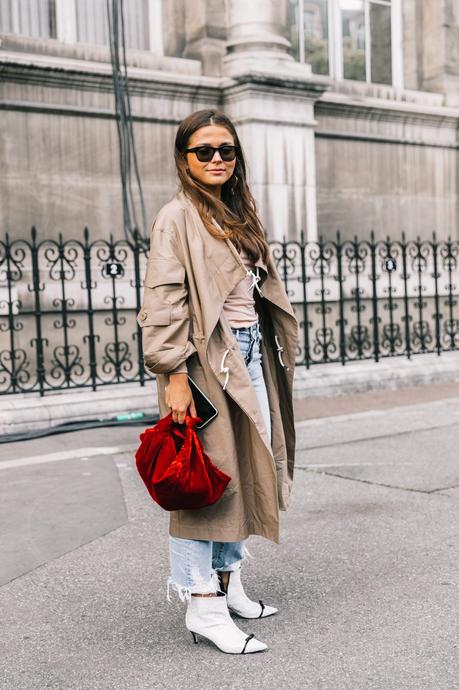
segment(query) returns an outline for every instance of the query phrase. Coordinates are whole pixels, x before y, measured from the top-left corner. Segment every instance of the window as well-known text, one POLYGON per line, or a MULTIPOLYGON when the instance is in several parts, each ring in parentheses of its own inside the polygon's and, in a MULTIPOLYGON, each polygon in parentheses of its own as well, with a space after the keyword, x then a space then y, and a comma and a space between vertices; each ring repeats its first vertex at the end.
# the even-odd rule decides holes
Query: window
POLYGON ((56 38, 56 22, 54 0, 0 0, 0 32, 11 33, 39 38, 56 38))
POLYGON ((401 33, 401 15, 400 0, 290 0, 290 33, 293 55, 301 62, 310 62, 313 73, 329 75, 336 79, 346 79, 402 86, 401 51, 400 39, 401 33))
POLYGON ((328 7, 327 0, 316 0, 304 3, 304 33, 305 39, 304 43, 305 61, 310 63, 314 72, 318 74, 329 74, 328 25, 328 7))
POLYGON ((371 2, 370 4, 369 25, 371 52, 371 81, 379 83, 383 83, 392 84, 391 54, 392 52, 391 37, 391 10, 390 5, 371 2))
MULTIPOLYGON (((74 0, 76 13, 76 42, 105 45, 109 45, 107 13, 107 0, 74 0)), ((144 50, 149 50, 149 5, 148 0, 131 0, 123 3, 125 28, 126 47, 144 50)))
POLYGON ((341 14, 342 47, 343 65, 343 75, 345 79, 350 79, 366 81, 366 57, 365 24, 365 15, 364 0, 341 0, 340 4, 341 14))
MULTIPOLYGON (((34 37, 53 38, 69 43, 83 43, 101 45, 109 45, 107 9, 107 0, 0 0, 0 31, 34 37)), ((123 4, 124 11, 126 48, 151 51, 163 55, 162 34, 161 0, 125 0, 123 4)))

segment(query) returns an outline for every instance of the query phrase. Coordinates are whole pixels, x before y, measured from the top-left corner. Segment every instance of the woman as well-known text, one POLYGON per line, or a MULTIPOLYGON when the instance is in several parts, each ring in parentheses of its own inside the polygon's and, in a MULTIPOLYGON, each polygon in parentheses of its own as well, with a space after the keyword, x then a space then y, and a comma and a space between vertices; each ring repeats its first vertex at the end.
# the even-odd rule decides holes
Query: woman
POLYGON ((226 653, 249 653, 264 650, 267 646, 238 628, 229 614, 230 610, 245 618, 262 618, 278 612, 276 608, 248 599, 241 582, 241 566, 246 553, 245 541, 251 533, 279 542, 279 508, 285 511, 293 476, 295 435, 293 419, 292 388, 298 330, 297 321, 270 254, 247 182, 243 152, 233 124, 221 111, 201 110, 181 121, 175 143, 175 160, 182 189, 159 212, 152 227, 142 309, 136 317, 141 328, 145 367, 156 375, 161 418, 171 412, 174 422, 183 423, 188 409, 192 417, 197 415, 188 380, 188 374, 218 409, 218 416, 199 432, 205 449, 215 465, 232 478, 218 502, 203 509, 173 511, 170 515, 170 584, 187 603, 186 625, 197 642, 197 633, 211 640, 226 653))

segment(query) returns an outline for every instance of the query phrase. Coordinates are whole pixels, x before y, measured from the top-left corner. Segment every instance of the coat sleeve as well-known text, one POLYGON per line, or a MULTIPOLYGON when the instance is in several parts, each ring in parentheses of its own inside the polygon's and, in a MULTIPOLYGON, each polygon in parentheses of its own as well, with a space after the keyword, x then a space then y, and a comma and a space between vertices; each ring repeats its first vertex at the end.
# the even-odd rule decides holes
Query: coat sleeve
POLYGON ((141 327, 144 364, 147 370, 155 374, 187 372, 186 359, 197 350, 189 338, 189 326, 190 322, 185 267, 177 236, 177 228, 173 220, 165 218, 160 215, 154 222, 150 237, 150 247, 145 276, 142 308, 137 315, 137 322, 141 327))

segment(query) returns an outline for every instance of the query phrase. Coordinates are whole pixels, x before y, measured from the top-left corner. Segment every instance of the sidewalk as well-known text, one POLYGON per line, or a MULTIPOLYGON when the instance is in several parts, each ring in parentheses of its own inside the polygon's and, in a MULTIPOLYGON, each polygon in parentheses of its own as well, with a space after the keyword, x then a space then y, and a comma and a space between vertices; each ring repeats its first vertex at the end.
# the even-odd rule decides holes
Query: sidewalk
MULTIPOLYGON (((299 366, 295 372, 294 396, 298 409, 307 408, 310 400, 317 398, 332 398, 371 391, 397 390, 429 384, 440 384, 451 385, 459 381, 459 351, 444 353, 440 356, 433 354, 417 355, 410 360, 401 357, 384 359, 377 363, 373 361, 351 362, 345 365, 337 364, 314 365, 310 370, 299 366)), ((86 389, 75 389, 69 392, 64 391, 40 397, 37 393, 0 396, 0 434, 8 434, 46 428, 69 421, 95 419, 107 419, 123 413, 144 412, 149 415, 158 414, 156 383, 151 379, 143 388, 138 384, 109 385, 94 392, 86 389)))
POLYGON ((1 537, 0 552, 6 556, 0 563, 2 627, 0 663, 0 686, 6 690, 81 690, 280 690, 451 690, 459 688, 457 626, 459 599, 457 523, 459 516, 459 397, 298 422, 295 478, 289 511, 281 514, 281 544, 250 536, 249 551, 255 557, 244 564, 244 581, 248 594, 279 607, 279 613, 268 620, 235 620, 239 626, 270 645, 266 653, 244 657, 225 655, 203 639, 195 646, 184 625, 184 606, 175 596, 170 604, 165 598, 168 569, 168 515, 151 501, 132 463, 139 429, 91 430, 5 445, 8 455, 0 463, 0 522, 8 526, 1 537))

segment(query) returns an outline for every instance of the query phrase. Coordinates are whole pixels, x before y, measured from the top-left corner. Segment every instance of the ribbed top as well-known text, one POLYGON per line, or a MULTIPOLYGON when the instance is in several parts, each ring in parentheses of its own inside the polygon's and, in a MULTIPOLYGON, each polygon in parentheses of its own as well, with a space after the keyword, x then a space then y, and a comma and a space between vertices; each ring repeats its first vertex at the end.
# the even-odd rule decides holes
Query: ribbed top
MULTIPOLYGON (((228 296, 223 306, 223 310, 229 322, 232 327, 244 327, 252 325, 258 321, 258 315, 255 309, 255 302, 253 297, 254 285, 254 278, 252 274, 247 274, 245 278, 237 284, 233 290, 228 296)), ((240 255, 242 260, 248 272, 256 269, 245 251, 241 248, 240 255)))

